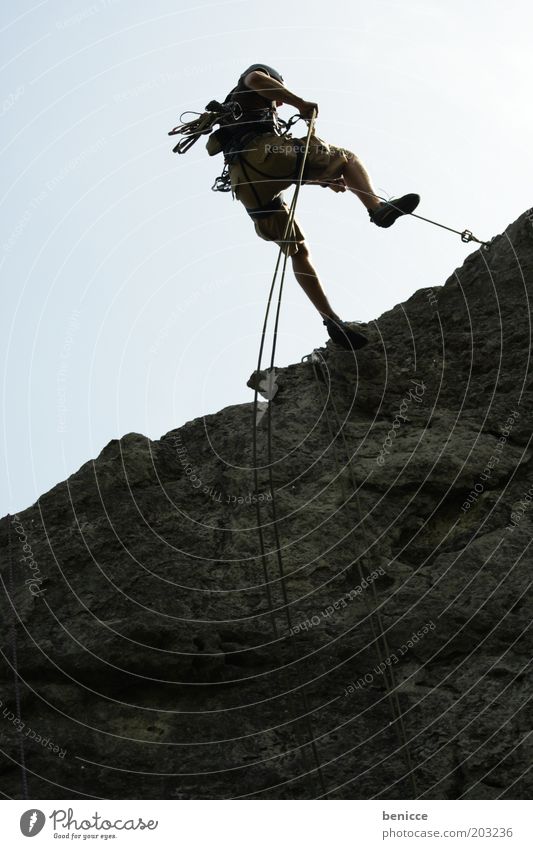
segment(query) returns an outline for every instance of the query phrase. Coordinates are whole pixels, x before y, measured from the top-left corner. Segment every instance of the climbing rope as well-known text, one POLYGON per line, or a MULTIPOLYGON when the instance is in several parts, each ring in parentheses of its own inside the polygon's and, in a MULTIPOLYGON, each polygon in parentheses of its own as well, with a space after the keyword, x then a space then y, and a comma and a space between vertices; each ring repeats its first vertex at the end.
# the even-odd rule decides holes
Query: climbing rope
MULTIPOLYGON (((259 483, 257 457, 257 418, 259 389, 258 382, 265 344, 267 327, 283 251, 283 245, 290 233, 293 225, 298 198, 316 117, 315 111, 309 123, 305 147, 301 160, 294 192, 289 209, 289 213, 270 288, 264 318, 258 355, 256 384, 254 392, 252 448, 255 492, 259 492, 259 483)), ((279 578, 287 627, 289 633, 293 627, 285 579, 277 519, 275 491, 272 470, 272 429, 271 404, 269 404, 267 414, 267 442, 268 476, 272 510, 274 536, 279 578)), ((294 667, 298 686, 302 695, 305 722, 315 765, 314 769, 318 777, 322 793, 327 793, 310 718, 308 699, 297 666, 294 667)), ((256 516, 268 607, 275 639, 279 640, 279 632, 273 609, 272 597, 269 578, 259 500, 256 498, 256 516)), ((281 271, 277 305, 274 323, 272 347, 270 359, 270 372, 274 366, 281 305, 288 255, 285 253, 281 271)))
MULTIPOLYGON (((418 790, 402 712, 398 697, 396 681, 393 667, 385 663, 391 654, 379 607, 379 602, 375 586, 372 581, 371 588, 374 606, 374 611, 370 607, 366 595, 363 596, 373 635, 379 664, 383 671, 384 684, 400 745, 404 749, 414 798, 418 797, 418 790), (372 615, 375 615, 378 627, 376 631, 372 615)), ((343 426, 332 394, 328 393, 337 426, 337 434, 341 435, 345 456, 345 463, 342 468, 335 450, 336 436, 332 427, 328 411, 328 404, 324 402, 322 383, 328 382, 322 355, 315 350, 311 356, 302 359, 311 361, 316 385, 319 391, 321 405, 325 412, 326 420, 334 452, 337 469, 337 476, 341 481, 346 504, 349 499, 345 496, 342 474, 343 468, 348 469, 352 491, 356 499, 358 522, 362 529, 364 548, 363 557, 356 559, 360 581, 364 579, 364 575, 361 560, 366 560, 367 571, 370 571, 367 557, 370 547, 362 514, 358 485, 352 463, 352 459, 343 426), (323 381, 319 378, 316 367, 318 361, 323 381)))
MULTIPOLYGON (((471 231, 467 229, 461 231, 413 212, 407 214, 438 227, 454 233, 460 236, 462 241, 466 243, 471 242, 475 242, 481 245, 485 250, 489 250, 491 246, 491 242, 486 242, 475 237, 471 231)), ((357 189, 357 194, 364 194, 368 196, 376 197, 380 200, 390 204, 393 208, 398 209, 390 199, 362 190, 357 189)))
MULTIPOLYGON (((9 598, 12 609, 12 617, 10 627, 10 639, 12 655, 14 679, 15 705, 17 718, 20 726, 21 720, 21 704, 18 665, 16 625, 17 619, 14 604, 14 579, 12 559, 11 524, 11 516, 9 513, 7 517, 8 523, 8 564, 9 586, 9 598)), ((24 735, 19 731, 20 736, 19 743, 22 795, 23 799, 29 799, 27 776, 25 762, 24 735)))
MULTIPOLYGON (((305 147, 284 233, 268 295, 259 348, 254 391, 252 448, 255 492, 259 493, 259 481, 257 459, 257 422, 259 383, 268 322, 280 266, 282 253, 284 253, 273 331, 271 355, 268 373, 273 374, 282 298, 288 255, 283 252, 283 244, 291 231, 316 116, 315 111, 309 123, 305 147)), ((415 798, 419 797, 417 785, 393 668, 383 661, 391 655, 381 615, 375 586, 371 583, 374 607, 371 611, 367 598, 365 602, 380 666, 384 669, 383 680, 401 750, 405 752, 409 776, 415 798)), ((281 591, 288 630, 293 629, 281 552, 272 466, 272 404, 268 403, 267 412, 267 440, 268 478, 272 509, 272 522, 281 591)), ((362 563, 370 550, 362 515, 357 483, 348 446, 333 398, 331 402, 343 444, 352 487, 355 495, 359 520, 362 530, 365 550, 362 558, 358 558, 357 563, 361 581, 364 577, 362 563)), ((269 577, 259 499, 256 499, 256 518, 267 600, 267 605, 275 638, 279 640, 279 632, 275 616, 269 577)), ((299 679, 298 683, 303 697, 306 723, 317 773, 324 797, 328 795, 325 785, 311 724, 307 696, 299 679)), ((469 230, 460 231, 415 213, 409 213, 414 217, 459 235, 463 242, 476 242, 487 250, 491 243, 480 240, 469 230)), ((315 380, 320 385, 315 362, 312 361, 315 380)), ((295 116, 285 128, 286 132, 300 116, 295 116)), ((326 417, 332 434, 331 424, 326 404, 326 417)), ((336 463, 340 466, 333 440, 336 463)), ((377 196, 381 200, 393 204, 389 199, 377 196)))
POLYGON ((416 218, 427 222, 441 228, 460 235, 462 242, 467 243, 472 241, 481 245, 485 250, 489 250, 491 246, 491 243, 480 240, 472 234, 470 230, 466 229, 462 231, 453 228, 425 217, 413 212, 409 214, 416 218))

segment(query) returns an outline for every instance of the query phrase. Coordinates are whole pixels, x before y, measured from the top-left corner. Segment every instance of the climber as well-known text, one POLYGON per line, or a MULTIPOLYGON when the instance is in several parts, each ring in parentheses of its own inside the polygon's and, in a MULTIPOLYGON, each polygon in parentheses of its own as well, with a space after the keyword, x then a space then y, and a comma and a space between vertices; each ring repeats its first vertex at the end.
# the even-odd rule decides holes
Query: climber
MULTIPOLYGON (((367 344, 367 338, 341 320, 330 304, 311 260, 304 234, 295 219, 284 242, 283 238, 290 212, 281 193, 297 180, 307 139, 292 138, 287 132, 281 132, 276 106, 287 104, 295 107, 303 119, 310 119, 318 113, 318 104, 299 97, 284 86, 282 75, 268 65, 254 64, 242 73, 235 88, 227 95, 223 106, 231 107, 221 119, 219 129, 211 133, 206 147, 211 156, 223 151, 234 196, 243 204, 254 223, 257 234, 263 239, 276 242, 291 259, 295 277, 321 316, 331 339, 346 348, 355 350, 367 344)), ((327 187, 336 192, 352 191, 368 210, 370 221, 379 227, 388 228, 402 215, 411 213, 421 200, 417 194, 410 194, 383 203, 376 195, 369 176, 360 160, 349 150, 329 145, 313 134, 311 139, 302 182, 327 187)))

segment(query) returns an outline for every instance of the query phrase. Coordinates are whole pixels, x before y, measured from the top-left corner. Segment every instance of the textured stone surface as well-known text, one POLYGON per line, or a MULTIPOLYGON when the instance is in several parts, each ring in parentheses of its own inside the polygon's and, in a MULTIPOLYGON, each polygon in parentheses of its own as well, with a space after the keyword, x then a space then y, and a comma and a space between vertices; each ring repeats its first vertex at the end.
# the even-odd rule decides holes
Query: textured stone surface
POLYGON ((271 410, 275 526, 269 484, 266 412, 257 426, 258 502, 265 556, 261 558, 252 468, 253 404, 234 406, 187 424, 155 442, 133 433, 109 444, 101 454, 18 516, 18 524, 1 520, 2 646, 0 726, 3 753, 0 788, 9 797, 21 798, 20 744, 23 739, 30 798, 315 798, 327 792, 330 798, 531 798, 530 686, 531 552, 533 509, 526 495, 533 484, 531 421, 533 386, 530 353, 533 280, 533 216, 526 212, 484 251, 474 251, 443 286, 419 291, 367 327, 373 343, 354 358, 327 345, 318 359, 278 370, 271 410), (20 723, 17 729, 13 661, 15 644, 20 678, 20 723))

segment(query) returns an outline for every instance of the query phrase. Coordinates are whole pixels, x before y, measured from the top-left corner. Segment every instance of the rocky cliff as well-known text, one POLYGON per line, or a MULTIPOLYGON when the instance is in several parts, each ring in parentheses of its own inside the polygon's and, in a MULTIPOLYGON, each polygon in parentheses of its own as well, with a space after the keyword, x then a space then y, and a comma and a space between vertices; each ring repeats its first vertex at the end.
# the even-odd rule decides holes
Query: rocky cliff
POLYGON ((421 290, 366 327, 373 343, 353 357, 328 345, 303 362, 277 370, 270 412, 262 410, 256 426, 258 479, 252 473, 253 404, 243 404, 191 422, 153 442, 138 434, 127 434, 28 509, 0 523, 3 664, 1 674, 2 794, 20 799, 27 781, 29 798, 373 798, 527 798, 531 797, 530 677, 531 563, 533 471, 531 437, 532 388, 530 299, 533 294, 533 216, 526 212, 485 250, 474 251, 443 285, 421 290), (269 415, 271 428, 271 465, 268 461, 269 415))

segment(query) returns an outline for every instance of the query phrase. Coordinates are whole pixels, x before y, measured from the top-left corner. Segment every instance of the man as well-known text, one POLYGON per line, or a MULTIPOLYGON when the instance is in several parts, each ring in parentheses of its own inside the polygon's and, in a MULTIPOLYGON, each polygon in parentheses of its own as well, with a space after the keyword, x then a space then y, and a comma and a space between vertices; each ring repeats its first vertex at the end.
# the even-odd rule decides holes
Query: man
MULTIPOLYGON (((232 107, 220 121, 220 128, 211 134, 206 146, 211 156, 223 151, 228 168, 233 194, 243 204, 254 223, 256 231, 261 238, 276 242, 291 259, 296 279, 322 317, 331 339, 345 348, 355 350, 368 343, 366 337, 341 320, 330 304, 312 262, 304 234, 296 220, 283 240, 290 213, 281 193, 297 180, 305 147, 305 139, 294 139, 278 131, 276 107, 285 104, 295 107, 303 118, 309 119, 318 112, 318 105, 298 96, 284 86, 282 75, 268 65, 257 64, 249 67, 240 77, 237 85, 226 97, 225 104, 232 107)), ((369 176, 362 163, 351 151, 327 144, 312 134, 303 177, 303 183, 326 186, 337 192, 352 191, 368 210, 371 222, 380 227, 390 227, 399 216, 413 212, 420 200, 418 194, 411 194, 383 203, 376 195, 369 176)))

